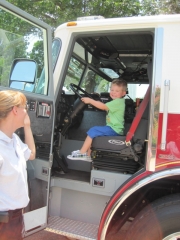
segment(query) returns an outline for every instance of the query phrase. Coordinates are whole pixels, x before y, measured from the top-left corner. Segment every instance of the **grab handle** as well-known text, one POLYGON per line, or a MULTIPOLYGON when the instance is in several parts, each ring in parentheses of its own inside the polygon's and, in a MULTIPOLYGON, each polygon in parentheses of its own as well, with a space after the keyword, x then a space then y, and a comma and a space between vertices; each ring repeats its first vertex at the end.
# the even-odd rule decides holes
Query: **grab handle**
POLYGON ((163 111, 162 128, 161 145, 161 150, 166 150, 166 142, 167 128, 168 112, 168 104, 169 96, 170 84, 170 80, 165 80, 164 83, 164 106, 163 111))

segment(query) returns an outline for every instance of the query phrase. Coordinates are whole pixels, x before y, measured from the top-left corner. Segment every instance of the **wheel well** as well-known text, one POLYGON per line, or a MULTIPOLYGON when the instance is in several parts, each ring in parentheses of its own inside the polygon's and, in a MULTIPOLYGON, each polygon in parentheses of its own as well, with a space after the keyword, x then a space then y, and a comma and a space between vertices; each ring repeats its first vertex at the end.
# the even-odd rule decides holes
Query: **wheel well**
POLYGON ((149 204, 162 197, 177 193, 180 193, 180 176, 175 176, 177 177, 170 177, 158 180, 155 181, 139 189, 128 197, 121 205, 117 210, 112 218, 108 228, 107 235, 106 239, 108 239, 108 235, 112 237, 112 232, 114 236, 114 234, 119 233, 120 230, 125 231, 128 229, 136 215, 145 207, 149 204))

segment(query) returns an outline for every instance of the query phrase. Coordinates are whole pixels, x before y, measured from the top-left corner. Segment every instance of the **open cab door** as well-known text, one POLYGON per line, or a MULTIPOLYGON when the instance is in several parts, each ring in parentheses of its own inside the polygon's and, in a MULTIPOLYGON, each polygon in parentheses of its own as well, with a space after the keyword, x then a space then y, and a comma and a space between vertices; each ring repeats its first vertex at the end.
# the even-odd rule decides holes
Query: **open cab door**
MULTIPOLYGON (((52 146, 53 138, 54 116, 53 83, 52 66, 53 67, 51 50, 52 46, 51 39, 51 27, 30 15, 7 2, 2 0, 0 4, 0 62, 0 90, 11 89, 22 91, 26 96, 28 101, 29 111, 28 113, 31 120, 31 126, 36 146, 37 153, 34 161, 27 161, 28 182, 30 202, 24 211, 25 232, 25 236, 29 235, 46 227, 47 223, 49 187, 52 161, 52 146)), ((23 129, 19 129, 17 133, 23 141, 24 135, 23 129)))

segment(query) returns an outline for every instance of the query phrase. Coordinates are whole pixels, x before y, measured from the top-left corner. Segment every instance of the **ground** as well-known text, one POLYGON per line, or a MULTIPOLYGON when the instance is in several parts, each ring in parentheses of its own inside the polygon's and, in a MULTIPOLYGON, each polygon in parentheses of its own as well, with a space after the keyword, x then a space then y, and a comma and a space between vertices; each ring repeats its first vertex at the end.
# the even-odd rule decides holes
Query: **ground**
POLYGON ((46 229, 45 229, 43 230, 42 230, 25 238, 23 239, 26 240, 67 240, 69 239, 61 235, 54 233, 46 231, 46 229))

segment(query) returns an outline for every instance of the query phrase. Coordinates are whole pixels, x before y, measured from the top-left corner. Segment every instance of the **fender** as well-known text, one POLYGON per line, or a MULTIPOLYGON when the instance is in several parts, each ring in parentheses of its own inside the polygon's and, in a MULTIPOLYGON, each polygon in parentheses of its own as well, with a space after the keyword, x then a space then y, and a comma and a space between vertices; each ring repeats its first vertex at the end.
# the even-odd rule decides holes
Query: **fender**
POLYGON ((130 179, 129 182, 124 183, 122 187, 116 191, 116 192, 110 200, 104 211, 100 222, 97 239, 100 240, 104 240, 106 235, 107 229, 112 218, 117 210, 124 201, 131 195, 139 189, 148 184, 157 180, 162 179, 167 177, 179 175, 180 169, 180 168, 173 168, 175 169, 170 169, 157 172, 152 172, 154 173, 147 171, 143 172, 139 172, 136 176, 130 179))

